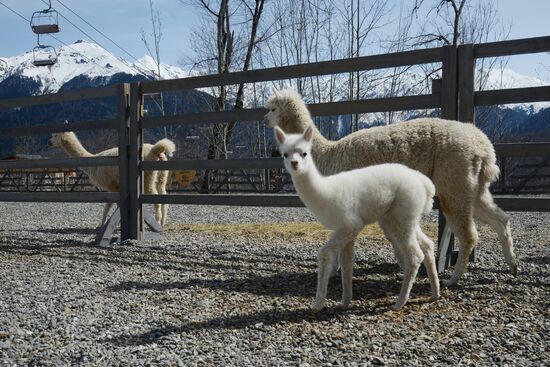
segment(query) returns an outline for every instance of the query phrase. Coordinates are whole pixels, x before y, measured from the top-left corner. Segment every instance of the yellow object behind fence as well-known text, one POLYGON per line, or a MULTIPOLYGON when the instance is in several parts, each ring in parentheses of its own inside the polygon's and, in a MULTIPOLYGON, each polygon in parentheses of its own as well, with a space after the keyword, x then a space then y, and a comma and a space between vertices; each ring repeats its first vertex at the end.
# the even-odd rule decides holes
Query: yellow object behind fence
POLYGON ((189 186, 193 181, 196 175, 196 171, 194 170, 179 170, 174 172, 174 176, 175 180, 180 186, 182 188, 189 186))

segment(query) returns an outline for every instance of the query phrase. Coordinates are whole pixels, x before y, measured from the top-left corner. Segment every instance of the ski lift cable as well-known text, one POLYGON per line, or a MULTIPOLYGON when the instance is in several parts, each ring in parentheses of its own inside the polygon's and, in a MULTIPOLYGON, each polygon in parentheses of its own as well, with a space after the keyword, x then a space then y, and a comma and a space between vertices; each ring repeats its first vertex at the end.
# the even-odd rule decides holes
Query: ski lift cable
MULTIPOLYGON (((77 54, 81 55, 84 58, 88 61, 106 70, 107 71, 109 71, 109 69, 102 65, 87 57, 87 56, 76 50, 55 36, 50 34, 47 35, 53 38, 63 45, 77 54)), ((19 17, 28 23, 30 20, 25 17, 2 2, 0 0, 0 4, 19 17)))
POLYGON ((70 8, 66 5, 60 0, 57 0, 58 4, 59 3, 77 17, 101 35, 108 40, 113 44, 119 49, 129 56, 134 60, 140 64, 145 68, 148 66, 144 64, 138 59, 133 55, 131 54, 116 42, 100 30, 85 19, 70 8))
MULTIPOLYGON (((48 35, 75 53, 78 54, 91 63, 92 63, 98 66, 106 71, 110 71, 108 68, 103 65, 102 65, 91 59, 81 52, 80 52, 73 48, 69 45, 61 40, 57 37, 51 34, 48 34, 48 35)), ((0 4, 22 19, 26 21, 27 23, 31 21, 25 17, 2 2, 0 0, 0 4)), ((132 68, 140 74, 146 76, 148 76, 148 74, 135 68, 132 68)))
MULTIPOLYGON (((117 57, 108 51, 106 47, 101 43, 90 35, 85 31, 83 30, 69 19, 60 12, 58 11, 59 16, 60 16, 70 24, 86 36, 91 40, 103 48, 110 54, 121 61, 130 68, 142 75, 148 76, 144 71, 132 65, 125 60, 121 58, 117 57)), ((42 0, 43 3, 47 4, 46 0, 42 0)))

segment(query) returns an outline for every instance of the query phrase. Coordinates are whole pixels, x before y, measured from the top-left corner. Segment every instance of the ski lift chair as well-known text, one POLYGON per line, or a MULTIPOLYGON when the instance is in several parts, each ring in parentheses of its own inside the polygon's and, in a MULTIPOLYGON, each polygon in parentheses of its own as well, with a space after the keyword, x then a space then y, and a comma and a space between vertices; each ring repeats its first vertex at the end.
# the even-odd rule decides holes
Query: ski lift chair
POLYGON ((54 65, 57 61, 57 54, 54 47, 46 45, 40 45, 33 48, 33 65, 38 67, 43 66, 50 66, 54 65))
POLYGON ((35 34, 42 34, 57 33, 60 31, 58 19, 58 12, 51 7, 51 0, 48 8, 43 10, 37 11, 33 13, 31 18, 30 23, 32 29, 35 34))

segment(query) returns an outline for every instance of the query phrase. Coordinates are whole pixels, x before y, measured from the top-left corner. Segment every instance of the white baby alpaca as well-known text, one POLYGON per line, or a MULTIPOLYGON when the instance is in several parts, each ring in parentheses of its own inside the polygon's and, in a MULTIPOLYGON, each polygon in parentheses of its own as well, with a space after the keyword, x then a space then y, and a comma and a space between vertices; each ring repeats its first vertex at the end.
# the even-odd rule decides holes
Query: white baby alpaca
POLYGON ((426 176, 401 164, 382 164, 340 173, 330 176, 322 176, 318 171, 311 157, 311 150, 313 131, 310 126, 303 134, 285 134, 282 129, 275 127, 275 135, 280 147, 286 169, 290 172, 295 187, 301 199, 321 224, 334 231, 325 245, 318 252, 318 277, 316 298, 312 308, 319 310, 324 307, 332 264, 339 254, 341 268, 343 293, 341 306, 345 308, 349 306, 352 296, 353 253, 354 239, 365 225, 378 221, 387 238, 391 241, 398 260, 404 271, 404 280, 396 303, 391 309, 398 310, 406 303, 420 265, 423 262, 427 270, 431 285, 431 299, 439 298, 439 284, 434 255, 434 244, 421 230, 420 223, 421 215, 431 210, 435 193, 435 186, 426 176))

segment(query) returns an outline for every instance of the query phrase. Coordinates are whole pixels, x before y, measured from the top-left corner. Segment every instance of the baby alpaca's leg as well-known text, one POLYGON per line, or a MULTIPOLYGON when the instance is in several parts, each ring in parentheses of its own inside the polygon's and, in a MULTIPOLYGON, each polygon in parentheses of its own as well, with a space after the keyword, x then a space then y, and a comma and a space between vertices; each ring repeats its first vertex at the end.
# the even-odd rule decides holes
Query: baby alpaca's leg
POLYGON ((329 279, 334 259, 336 258, 342 249, 351 239, 355 238, 357 231, 349 230, 336 230, 331 235, 327 243, 319 250, 318 257, 318 276, 316 298, 312 308, 317 311, 321 310, 324 306, 326 298, 329 279))
POLYGON ((408 299, 419 268, 424 256, 416 238, 414 230, 412 233, 406 235, 398 245, 400 245, 400 252, 403 256, 404 260, 404 278, 398 299, 395 305, 391 306, 392 311, 401 309, 408 299))
POLYGON ((424 260, 423 262, 425 266, 430 280, 431 290, 432 295, 430 299, 434 300, 440 297, 440 287, 439 280, 437 272, 434 252, 435 246, 433 242, 424 234, 418 225, 417 234, 417 239, 421 249, 424 255, 424 260))
POLYGON ((405 269, 404 268, 404 256, 401 252, 399 240, 397 236, 399 229, 397 228, 395 220, 389 217, 379 219, 379 224, 384 233, 385 237, 391 242, 394 251, 394 255, 398 263, 401 270, 405 269))
POLYGON ((354 253, 354 241, 352 241, 345 245, 345 246, 340 252, 341 277, 342 279, 342 300, 341 307, 346 309, 350 305, 352 298, 352 283, 353 275, 354 253))

